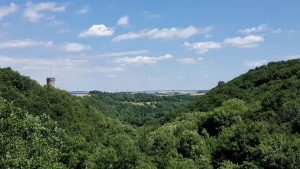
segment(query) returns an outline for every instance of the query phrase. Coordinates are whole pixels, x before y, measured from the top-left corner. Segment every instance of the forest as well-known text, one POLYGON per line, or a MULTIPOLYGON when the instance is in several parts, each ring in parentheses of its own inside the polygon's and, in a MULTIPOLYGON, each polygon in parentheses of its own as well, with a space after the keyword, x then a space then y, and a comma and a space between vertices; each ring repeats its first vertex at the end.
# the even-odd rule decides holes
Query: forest
POLYGON ((91 97, 85 97, 83 100, 89 105, 96 108, 100 112, 111 118, 118 119, 126 123, 133 125, 139 126, 157 123, 161 122, 165 115, 170 112, 178 112, 179 109, 184 109, 189 102, 195 101, 199 96, 182 95, 168 96, 158 96, 153 94, 137 93, 135 94, 122 92, 116 93, 109 93, 97 91, 91 91, 91 97))
POLYGON ((163 97, 145 94, 111 93, 92 91, 91 96, 82 98, 73 96, 66 91, 40 85, 35 81, 9 68, 0 68, 0 168, 43 168, 64 169, 68 168, 109 169, 211 169, 215 168, 224 169, 299 169, 300 163, 300 59, 285 61, 275 62, 253 69, 225 83, 220 83, 203 96, 191 96, 187 95, 167 97, 163 97))

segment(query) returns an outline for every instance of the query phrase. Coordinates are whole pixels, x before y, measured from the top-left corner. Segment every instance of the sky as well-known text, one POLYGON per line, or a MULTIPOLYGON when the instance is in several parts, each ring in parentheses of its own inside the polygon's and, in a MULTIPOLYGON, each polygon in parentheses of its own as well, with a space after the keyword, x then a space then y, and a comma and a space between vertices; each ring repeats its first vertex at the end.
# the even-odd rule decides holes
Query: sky
POLYGON ((97 1, 87 0, 63 1, 18 0, 14 1, 1 0, 0 5, 0 67, 10 67, 24 75, 29 76, 44 86, 47 77, 52 76, 56 78, 56 87, 70 91, 78 90, 123 91, 160 90, 191 90, 210 89, 216 86, 219 81, 228 81, 252 69, 273 61, 277 61, 300 58, 300 0, 294 0, 208 0, 106 0, 97 1))

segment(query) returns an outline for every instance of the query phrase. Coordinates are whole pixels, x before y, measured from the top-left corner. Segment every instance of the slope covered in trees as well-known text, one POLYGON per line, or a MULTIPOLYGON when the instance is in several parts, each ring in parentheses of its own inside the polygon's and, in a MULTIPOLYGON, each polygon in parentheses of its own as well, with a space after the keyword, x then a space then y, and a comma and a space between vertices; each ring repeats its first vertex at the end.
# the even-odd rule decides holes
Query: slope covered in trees
MULTIPOLYGON (((133 116, 132 111, 138 114, 140 109, 133 109, 129 102, 151 102, 152 96, 136 96, 132 98, 128 95, 113 95, 97 92, 90 98, 83 99, 74 97, 63 91, 51 88, 42 87, 27 77, 22 76, 8 68, 0 70, 0 168, 103 168, 170 169, 201 168, 242 169, 257 168, 281 169, 290 168, 295 169, 300 167, 300 60, 292 60, 290 61, 273 63, 251 70, 247 73, 215 88, 182 111, 171 113, 164 113, 162 117, 164 123, 151 123, 142 125, 145 121, 133 116), (137 127, 135 123, 136 119, 140 120, 137 127), (111 118, 117 115, 121 115, 117 119, 111 118), (122 111, 123 106, 128 109, 122 111)), ((154 114, 160 111, 169 111, 163 108, 158 111, 154 110, 154 114)), ((174 110, 180 108, 175 106, 174 110)))
POLYGON ((108 93, 97 91, 92 91, 90 97, 85 97, 84 99, 87 104, 96 108, 100 112, 110 117, 119 119, 124 122, 134 125, 140 126, 146 124, 154 123, 160 121, 164 114, 171 112, 177 111, 185 106, 190 102, 196 100, 199 96, 182 95, 172 96, 158 96, 151 94, 138 93, 134 94, 130 93, 108 93))
POLYGON ((192 113, 179 114, 172 124, 176 124, 176 128, 183 125, 193 126, 194 132, 209 139, 203 142, 209 142, 208 149, 213 150, 210 154, 211 164, 215 167, 230 166, 234 168, 244 168, 245 164, 258 168, 299 168, 300 164, 296 161, 300 158, 299 154, 300 110, 300 60, 291 60, 283 62, 274 62, 262 67, 251 70, 247 73, 240 76, 225 84, 221 84, 208 92, 205 96, 199 98, 197 102, 189 105, 187 111, 192 113))
POLYGON ((300 89, 299 77, 300 77, 300 60, 290 60, 285 62, 272 62, 267 65, 251 70, 247 73, 240 76, 232 80, 225 84, 221 84, 215 88, 211 90, 194 105, 190 108, 193 110, 207 111, 219 106, 225 101, 231 98, 238 98, 247 102, 248 103, 252 103, 257 101, 261 103, 262 110, 273 110, 277 112, 289 101, 297 99, 299 97, 300 89))
POLYGON ((96 111, 96 109, 86 104, 79 98, 72 96, 64 91, 41 86, 37 83, 27 77, 22 76, 18 73, 8 68, 0 69, 0 90, 1 104, 0 108, 1 116, 1 138, 6 138, 1 142, 0 159, 0 168, 20 168, 24 167, 33 168, 49 168, 48 162, 67 168, 84 168, 87 166, 95 166, 94 161, 97 161, 97 165, 111 165, 114 167, 129 166, 135 164, 139 156, 137 148, 134 145, 135 131, 131 126, 125 125, 118 121, 105 116, 96 111), (43 150, 32 153, 28 151, 38 149, 46 144, 45 151, 52 151, 45 153, 43 150), (54 154, 53 161, 47 161, 48 155, 54 154), (11 153, 19 154, 20 158, 14 158, 11 153), (47 123, 51 124, 49 128, 42 119, 47 119, 47 123), (7 142, 17 140, 12 144, 6 144, 7 142), (125 152, 131 155, 125 156, 125 152), (42 143, 37 145, 35 142, 42 143), (46 149, 48 145, 50 149, 46 149), (104 158, 102 162, 100 158, 104 158), (122 145, 122 148, 118 147, 122 145))

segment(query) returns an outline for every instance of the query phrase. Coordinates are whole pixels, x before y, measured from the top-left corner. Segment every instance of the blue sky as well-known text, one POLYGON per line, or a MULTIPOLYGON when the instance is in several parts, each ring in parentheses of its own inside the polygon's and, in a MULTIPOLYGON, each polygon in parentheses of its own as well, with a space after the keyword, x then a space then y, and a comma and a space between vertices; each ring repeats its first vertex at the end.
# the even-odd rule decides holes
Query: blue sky
POLYGON ((59 88, 70 90, 136 91, 141 90, 174 89, 209 89, 215 86, 218 81, 227 81, 255 67, 274 61, 300 58, 300 9, 300 1, 296 0, 283 1, 279 0, 228 0, 224 1, 214 0, 207 1, 201 0, 153 0, 149 1, 133 0, 105 0, 97 1, 87 0, 65 1, 29 1, 23 0, 15 1, 1 0, 0 5, 0 67, 10 67, 36 80, 41 84, 45 84, 45 78, 51 75, 56 77, 56 83, 59 88))

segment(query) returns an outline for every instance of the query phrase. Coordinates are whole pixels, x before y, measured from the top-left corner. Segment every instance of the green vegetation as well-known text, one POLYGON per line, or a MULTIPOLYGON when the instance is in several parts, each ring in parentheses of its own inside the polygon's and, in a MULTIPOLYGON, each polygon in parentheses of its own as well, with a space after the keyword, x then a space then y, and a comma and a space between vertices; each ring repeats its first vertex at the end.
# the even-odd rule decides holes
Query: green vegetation
POLYGON ((84 99, 87 104, 96 108, 100 112, 105 115, 110 117, 116 119, 116 118, 124 122, 134 125, 140 126, 145 124, 149 124, 161 121, 163 115, 170 112, 176 112, 181 109, 185 106, 190 102, 195 100, 198 96, 181 95, 175 96, 155 96, 157 95, 138 93, 139 94, 125 93, 108 93, 97 91, 90 91, 91 97, 85 97, 84 99))
POLYGON ((0 108, 1 118, 1 131, 6 131, 8 134, 1 132, 1 137, 6 139, 1 144, 0 157, 0 168, 20 168, 24 167, 31 168, 49 168, 48 162, 56 166, 62 166, 66 168, 84 168, 87 166, 95 166, 94 162, 98 157, 94 155, 99 153, 100 150, 107 153, 100 153, 102 156, 107 154, 106 160, 111 160, 115 159, 115 161, 103 161, 107 165, 111 165, 115 168, 121 168, 120 165, 126 166, 136 162, 139 157, 137 149, 128 147, 128 144, 133 144, 136 134, 132 127, 121 123, 120 121, 111 119, 96 111, 96 109, 86 104, 79 98, 69 95, 67 92, 51 88, 39 86, 36 82, 31 80, 27 77, 22 76, 8 68, 0 70, 0 96, 2 100, 0 108), (39 150, 43 145, 50 154, 55 154, 50 162, 46 157, 40 156, 44 154, 48 153, 36 152, 36 156, 29 151, 33 149, 39 150), (121 151, 118 146, 123 145, 128 149, 122 151, 131 154, 130 158, 119 153, 121 151), (10 145, 5 143, 16 138, 21 142, 20 144, 14 143, 10 145), (21 156, 19 159, 12 156, 8 161, 7 157, 13 152, 21 156), (51 123, 51 126, 44 126, 44 122, 40 119, 48 119, 47 123, 51 123), (23 131, 33 135, 32 137, 22 134, 23 131), (40 144, 32 143, 32 139, 37 142, 45 142, 40 144), (54 137, 60 141, 51 141, 51 137, 54 137), (56 130, 64 132, 56 134, 56 130), (24 158, 31 163, 25 162, 24 158), (20 115, 23 111, 24 117, 20 115), (28 123, 33 120, 35 123, 28 123), (15 134, 11 132, 15 130, 15 134), (21 147, 13 147, 18 145, 21 147), (121 138, 126 137, 127 139, 121 138))
POLYGON ((254 69, 226 83, 221 83, 205 95, 198 98, 188 96, 162 97, 144 94, 135 94, 121 93, 113 94, 94 91, 91 97, 81 98, 71 96, 67 92, 47 87, 42 87, 35 82, 8 68, 0 69, 0 168, 98 168, 171 169, 199 168, 242 169, 256 168, 281 169, 296 169, 300 167, 300 60, 293 60, 284 62, 270 63, 266 66, 254 69))

